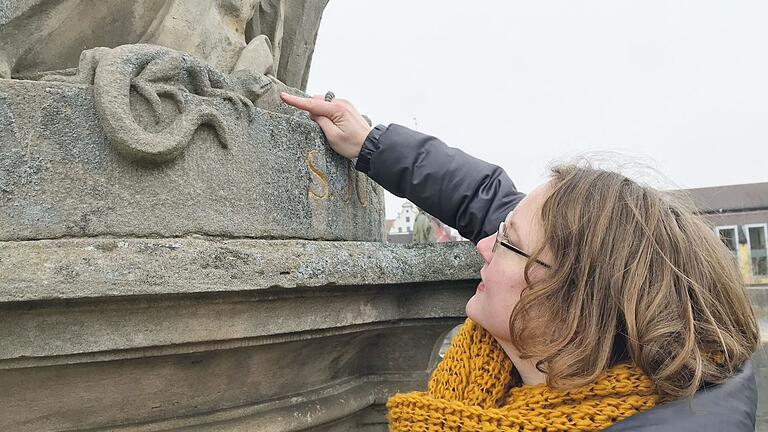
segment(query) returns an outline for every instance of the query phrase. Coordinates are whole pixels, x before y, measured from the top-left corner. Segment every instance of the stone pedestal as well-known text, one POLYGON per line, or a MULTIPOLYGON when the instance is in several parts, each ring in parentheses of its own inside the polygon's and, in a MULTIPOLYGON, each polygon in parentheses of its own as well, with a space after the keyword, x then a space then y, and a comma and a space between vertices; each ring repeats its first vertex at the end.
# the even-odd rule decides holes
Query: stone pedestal
POLYGON ((200 128, 182 155, 166 164, 145 165, 122 158, 105 136, 94 107, 92 86, 0 79, 0 265, 0 430, 27 431, 82 430, 161 431, 211 431, 386 430, 384 403, 392 393, 424 387, 445 333, 463 320, 465 302, 474 291, 480 261, 468 243, 407 246, 384 244, 382 189, 352 170, 351 164, 328 150, 318 127, 308 119, 258 110, 239 145, 221 148, 212 129, 200 128))
POLYGON ((29 431, 56 430, 156 430, 266 431, 313 430, 329 423, 355 431, 365 422, 371 430, 385 430, 383 405, 393 392, 424 387, 445 333, 462 320, 464 302, 473 293, 477 264, 467 243, 410 247, 368 242, 324 242, 299 240, 109 239, 99 238, 0 242, 0 390, 0 430, 29 431))

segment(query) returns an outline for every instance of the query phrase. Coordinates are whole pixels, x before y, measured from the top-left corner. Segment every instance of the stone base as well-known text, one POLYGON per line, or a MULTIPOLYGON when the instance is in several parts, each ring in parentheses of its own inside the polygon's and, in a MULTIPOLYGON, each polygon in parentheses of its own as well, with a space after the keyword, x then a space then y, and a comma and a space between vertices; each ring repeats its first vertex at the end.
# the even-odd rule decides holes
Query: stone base
POLYGON ((27 431, 69 430, 178 431, 211 431, 386 430, 383 404, 393 392, 424 388, 445 334, 463 319, 465 302, 474 291, 480 262, 468 243, 410 246, 400 246, 362 242, 334 242, 189 239, 99 239, 0 242, 0 409, 0 430, 27 431))

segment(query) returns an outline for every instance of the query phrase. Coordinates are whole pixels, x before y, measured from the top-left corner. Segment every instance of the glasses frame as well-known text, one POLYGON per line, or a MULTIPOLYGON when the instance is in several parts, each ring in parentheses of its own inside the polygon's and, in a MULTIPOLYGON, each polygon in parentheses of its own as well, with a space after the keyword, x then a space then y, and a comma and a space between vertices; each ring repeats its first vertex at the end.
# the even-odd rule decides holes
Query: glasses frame
MULTIPOLYGON (((505 222, 501 222, 496 234, 495 241, 494 245, 492 249, 492 254, 495 254, 498 245, 500 244, 507 249, 527 259, 531 259, 531 255, 523 251, 517 247, 513 245, 502 239, 502 237, 506 239, 505 226, 505 222)), ((551 270, 553 268, 548 264, 536 259, 534 262, 546 268, 551 270)))

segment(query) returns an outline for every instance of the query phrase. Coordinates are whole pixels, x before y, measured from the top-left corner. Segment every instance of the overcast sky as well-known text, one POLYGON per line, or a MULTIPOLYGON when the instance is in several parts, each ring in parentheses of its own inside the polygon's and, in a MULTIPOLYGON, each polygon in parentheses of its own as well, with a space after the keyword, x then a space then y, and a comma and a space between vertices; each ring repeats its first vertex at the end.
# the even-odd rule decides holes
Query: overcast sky
MULTIPOLYGON (((314 94, 330 90, 354 103, 376 123, 399 123, 436 136, 450 145, 503 167, 523 192, 546 180, 546 167, 552 160, 563 160, 588 152, 617 151, 601 158, 644 162, 660 171, 669 180, 645 179, 665 187, 695 187, 768 181, 768 1, 650 0, 532 1, 330 0, 323 16, 309 78, 308 92, 314 94)), ((393 218, 403 200, 387 195, 387 216, 393 218)))

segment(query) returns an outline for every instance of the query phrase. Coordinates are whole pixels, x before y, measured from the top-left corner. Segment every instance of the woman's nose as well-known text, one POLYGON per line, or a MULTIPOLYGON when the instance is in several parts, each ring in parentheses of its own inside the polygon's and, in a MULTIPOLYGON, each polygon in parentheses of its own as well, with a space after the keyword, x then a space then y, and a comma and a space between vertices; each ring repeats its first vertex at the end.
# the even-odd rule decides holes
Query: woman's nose
POLYGON ((492 257, 494 244, 495 244, 496 235, 495 233, 480 240, 476 245, 476 249, 486 263, 490 263, 492 257))

